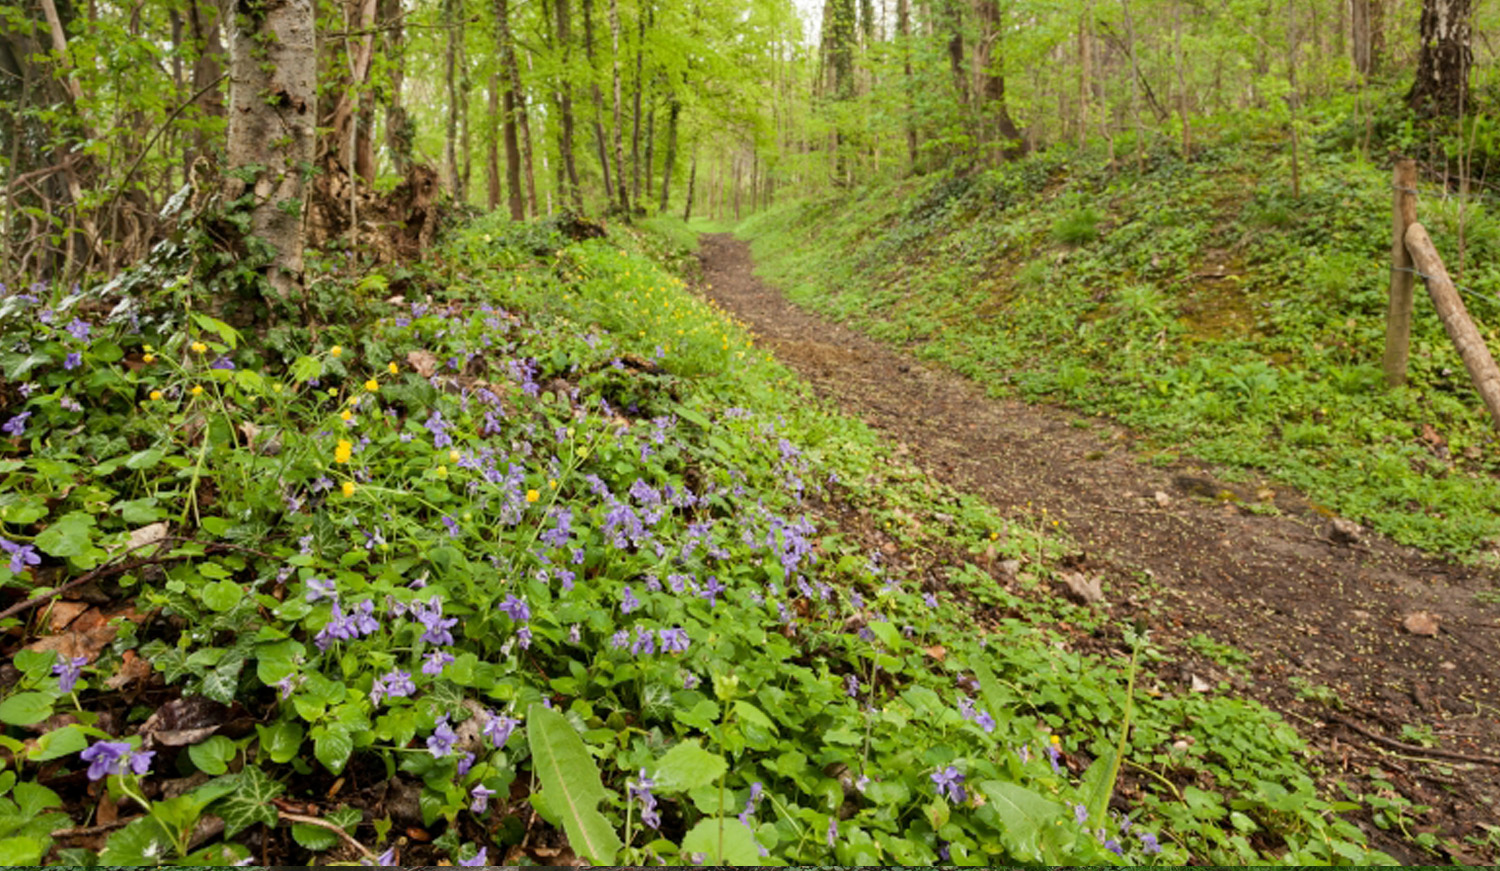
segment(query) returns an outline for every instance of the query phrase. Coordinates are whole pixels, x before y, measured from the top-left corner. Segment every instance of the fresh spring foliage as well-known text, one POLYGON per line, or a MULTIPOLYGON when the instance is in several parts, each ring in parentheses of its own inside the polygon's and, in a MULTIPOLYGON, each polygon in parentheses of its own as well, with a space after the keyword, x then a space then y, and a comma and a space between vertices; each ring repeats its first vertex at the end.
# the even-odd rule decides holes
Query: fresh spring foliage
MULTIPOLYGON (((1359 131, 1334 114, 1309 143, 1299 200, 1278 180, 1287 172, 1277 149, 1234 137, 1200 149, 1192 163, 1155 151, 1144 173, 1127 164, 1110 168, 1100 152, 1063 150, 1032 156, 986 173, 864 188, 778 207, 743 224, 767 273, 803 305, 853 322, 882 338, 918 345, 918 352, 979 380, 993 390, 1063 401, 1085 411, 1106 414, 1153 434, 1157 462, 1188 455, 1266 472, 1306 492, 1326 511, 1357 519, 1408 545, 1477 556, 1500 548, 1500 443, 1452 343, 1418 284, 1408 388, 1386 391, 1381 370, 1389 273, 1390 174, 1350 153, 1359 131)), ((1423 187, 1419 215, 1471 294, 1465 300, 1493 348, 1500 325, 1500 228, 1487 210, 1423 187)))
MULTIPOLYGON (((216 864, 259 859, 264 827, 290 832, 287 861, 478 865, 511 860, 532 810, 564 832, 574 852, 597 864, 936 864, 1368 863, 1384 861, 1338 813, 1355 805, 1320 799, 1296 733, 1263 708, 1222 693, 1184 694, 1152 675, 1162 655, 1145 636, 1116 636, 1132 657, 1112 659, 1072 651, 1054 622, 1106 631, 1103 616, 1047 596, 1044 583, 1065 544, 936 485, 892 455, 867 429, 818 405, 736 325, 692 294, 670 268, 685 252, 649 234, 570 243, 545 228, 486 219, 456 234, 427 271, 399 279, 405 299, 370 303, 371 321, 281 334, 285 361, 198 308, 190 280, 168 286, 145 309, 109 314, 98 295, 38 285, 3 298, 3 601, 19 604, 85 578, 135 605, 108 613, 90 634, 49 635, 13 654, 17 674, 0 703, 8 761, 0 777, 0 863, 216 864), (92 820, 106 789, 125 825, 91 845, 63 832, 92 820), (415 826, 437 836, 426 845, 401 836, 415 826), (980 566, 1015 564, 1014 583, 980 566), (1121 770, 1132 774, 1131 802, 1116 789, 1121 770)), ((57 600, 5 618, 12 638, 62 616, 57 600)))

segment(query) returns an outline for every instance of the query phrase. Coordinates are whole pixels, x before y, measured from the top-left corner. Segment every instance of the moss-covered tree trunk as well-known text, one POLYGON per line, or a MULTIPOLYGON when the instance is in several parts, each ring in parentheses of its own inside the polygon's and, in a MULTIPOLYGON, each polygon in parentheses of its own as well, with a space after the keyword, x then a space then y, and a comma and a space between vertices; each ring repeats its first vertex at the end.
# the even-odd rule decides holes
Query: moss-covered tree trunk
POLYGON ((1424 0, 1420 20, 1420 48, 1416 78, 1407 96, 1408 105, 1422 117, 1455 116, 1462 112, 1468 100, 1468 80, 1472 57, 1471 0, 1424 0))

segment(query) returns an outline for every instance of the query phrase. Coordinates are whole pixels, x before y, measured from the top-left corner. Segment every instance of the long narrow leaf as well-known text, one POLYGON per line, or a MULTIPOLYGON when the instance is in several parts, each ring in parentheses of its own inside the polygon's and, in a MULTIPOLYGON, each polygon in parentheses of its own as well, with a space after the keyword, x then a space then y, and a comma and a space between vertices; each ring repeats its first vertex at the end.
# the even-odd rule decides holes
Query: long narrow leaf
POLYGON ((621 843, 613 827, 597 809, 599 801, 607 797, 598 769, 581 739, 563 715, 540 704, 532 704, 528 711, 527 733, 536 773, 550 806, 561 815, 565 831, 573 849, 598 865, 612 864, 621 843))

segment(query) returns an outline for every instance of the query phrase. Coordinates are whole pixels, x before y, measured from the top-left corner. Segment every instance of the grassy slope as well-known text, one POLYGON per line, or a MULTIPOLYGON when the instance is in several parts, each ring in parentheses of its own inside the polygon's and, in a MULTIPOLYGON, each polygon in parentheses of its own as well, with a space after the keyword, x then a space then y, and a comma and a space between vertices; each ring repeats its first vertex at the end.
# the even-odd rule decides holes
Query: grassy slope
MULTIPOLYGON (((1302 197, 1291 197, 1283 146, 1256 141, 1220 142, 1185 163, 1170 153, 1154 154, 1145 172, 1104 168, 1098 154, 1042 153, 970 178, 937 177, 872 185, 836 195, 786 202, 745 221, 736 231, 752 240, 760 268, 799 302, 967 373, 996 392, 1013 391, 1111 415, 1154 434, 1161 462, 1185 452, 1225 464, 1263 470, 1302 488, 1331 511, 1364 521, 1404 543, 1466 555, 1490 551, 1500 539, 1500 449, 1481 404, 1425 295, 1418 291, 1409 388, 1386 393, 1380 375, 1390 236, 1389 170, 1362 163, 1335 129, 1322 131, 1304 156, 1302 197)), ((1500 321, 1500 223, 1472 204, 1466 216, 1466 285, 1489 297, 1467 302, 1493 344, 1500 321)), ((1438 191, 1424 190, 1418 211, 1455 271, 1458 209, 1438 191)))
MULTIPOLYGON (((407 865, 471 858, 483 846, 493 863, 522 837, 527 808, 506 801, 512 782, 529 782, 541 733, 527 724, 541 700, 564 713, 591 753, 572 779, 597 765, 606 788, 600 824, 627 837, 633 851, 600 858, 630 863, 716 850, 719 808, 733 837, 755 781, 767 795, 748 815, 756 843, 736 857, 796 864, 929 864, 938 858, 1035 863, 1376 861, 1359 832, 1319 799, 1296 733, 1264 709, 1218 693, 1185 693, 1150 670, 1170 655, 1097 612, 1055 600, 1044 583, 1066 543, 1038 535, 922 477, 861 426, 813 403, 804 389, 673 277, 684 251, 647 234, 571 245, 541 229, 488 220, 459 232, 403 290, 414 303, 392 310, 360 297, 379 320, 280 336, 297 361, 281 369, 212 320, 143 319, 146 328, 96 321, 87 342, 29 316, 7 321, 1 366, 38 386, 27 398, 8 390, 0 418, 31 409, 24 435, 5 442, 3 535, 39 547, 42 563, 15 573, 0 563, 7 601, 100 564, 142 523, 161 519, 182 536, 151 570, 104 573, 101 592, 160 616, 90 653, 72 693, 60 689, 53 652, 14 649, 48 629, 12 622, 6 649, 20 671, 0 710, 6 745, 32 759, 0 782, 0 862, 29 865, 46 855, 80 865, 98 848, 51 842, 48 833, 88 822, 96 808, 76 752, 108 734, 138 743, 146 716, 182 695, 238 704, 246 719, 190 749, 158 743, 149 775, 124 782, 156 809, 110 836, 100 860, 120 866, 180 857, 204 808, 230 825, 192 857, 199 863, 245 858, 257 822, 279 827, 268 849, 282 865, 356 856, 326 831, 290 828, 267 801, 286 798, 340 824, 375 853, 415 825, 437 837, 405 845, 397 859, 407 865), (1141 653, 1129 771, 1110 806, 1135 818, 1131 833, 1103 809, 1106 758, 1119 737, 1129 671, 1121 657, 1078 652, 1090 635, 1141 653), (318 590, 327 580, 347 613, 373 602, 378 623, 331 641, 337 614, 318 590), (654 774, 661 830, 646 830, 626 788, 642 769, 654 774), (449 724, 475 759, 465 774, 431 747, 449 724), (440 598, 454 639, 427 636, 412 608, 440 598), (162 781, 200 771, 218 778, 179 800, 163 801, 162 781), (473 729, 503 712, 524 721, 508 742, 475 738, 473 729), (420 797, 415 821, 381 798, 387 781, 420 797), (966 791, 939 798, 932 777, 953 767, 966 791), (414 683, 407 693, 375 692, 375 681, 402 670, 414 683), (688 649, 668 654, 660 630, 684 628, 688 649), (44 725, 40 744, 20 744, 51 711, 80 717, 44 725), (477 785, 496 791, 488 812, 470 810, 477 785), (456 657, 433 675, 420 667, 438 650, 456 657), (156 678, 128 668, 136 655, 153 662, 156 678), (240 362, 236 371, 207 365, 218 354, 240 362), (1087 805, 1093 819, 1081 827, 1070 804, 1087 805), (1152 856, 1142 832, 1159 836, 1164 852, 1152 856)), ((543 796, 543 816, 565 826, 560 800, 543 796)))

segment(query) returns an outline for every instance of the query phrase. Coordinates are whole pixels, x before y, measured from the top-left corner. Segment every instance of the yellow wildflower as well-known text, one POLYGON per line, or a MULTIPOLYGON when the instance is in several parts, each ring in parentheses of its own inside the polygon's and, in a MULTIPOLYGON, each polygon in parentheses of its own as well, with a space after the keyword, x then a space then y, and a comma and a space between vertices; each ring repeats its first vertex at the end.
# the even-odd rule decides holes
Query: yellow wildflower
POLYGON ((154 390, 150 392, 149 397, 152 401, 160 401, 163 397, 162 392, 158 390, 154 390))
POLYGON ((154 354, 150 353, 143 354, 143 361, 148 364, 153 363, 156 358, 154 354))
POLYGON ((334 345, 329 352, 331 356, 336 357, 341 356, 343 350, 340 345, 334 345))
POLYGON ((196 353, 204 353, 207 349, 206 344, 198 341, 191 342, 190 349, 196 353))
POLYGON ((435 475, 440 478, 447 478, 448 472, 446 465, 440 465, 435 470, 435 475))
POLYGON ((461 457, 461 454, 455 449, 449 449, 448 457, 451 462, 457 463, 461 457))
POLYGON ((556 489, 559 483, 554 479, 549 479, 548 483, 549 489, 556 489))
POLYGON ((354 496, 355 488, 355 484, 351 481, 345 481, 342 485, 341 491, 346 498, 354 496))
POLYGON ((341 464, 349 462, 352 455, 352 443, 346 439, 340 439, 336 447, 334 461, 341 464))
POLYGON ((387 368, 390 374, 394 375, 399 373, 399 368, 397 363, 393 362, 388 363, 387 368))
POLYGON ((538 501, 540 497, 539 491, 535 489, 529 489, 526 494, 526 501, 529 503, 534 503, 538 501))
POLYGON ((203 392, 203 388, 199 385, 194 385, 191 389, 190 393, 194 396, 200 396, 203 392))
POLYGON ((379 385, 377 381, 373 379, 370 379, 365 382, 364 386, 367 391, 373 392, 378 391, 379 385))
POLYGON ((345 421, 349 421, 353 418, 353 414, 351 410, 345 409, 340 414, 341 419, 345 421))

